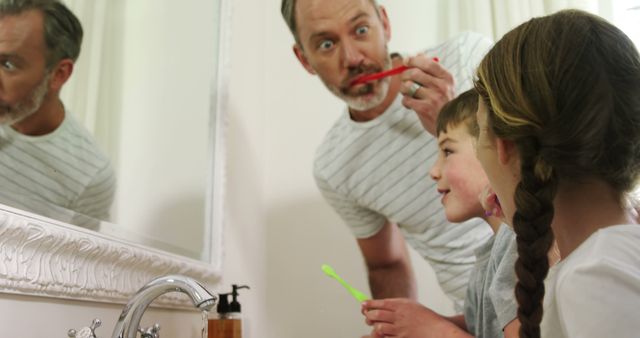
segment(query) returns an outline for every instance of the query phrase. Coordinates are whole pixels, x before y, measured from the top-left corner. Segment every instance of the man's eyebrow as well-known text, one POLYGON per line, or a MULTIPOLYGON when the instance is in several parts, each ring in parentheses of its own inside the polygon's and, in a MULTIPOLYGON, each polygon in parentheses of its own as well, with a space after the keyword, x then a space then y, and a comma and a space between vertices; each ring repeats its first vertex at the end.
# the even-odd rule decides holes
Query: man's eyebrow
POLYGON ((24 59, 19 54, 8 52, 0 52, 0 58, 5 59, 7 59, 19 62, 24 62, 24 59))
POLYGON ((311 34, 309 38, 308 37, 308 41, 313 41, 318 38, 330 35, 330 33, 326 31, 321 31, 319 32, 318 32, 311 34))
MULTIPOLYGON (((318 37, 322 37, 330 35, 331 34, 327 31, 320 31, 318 32, 312 33, 308 39, 308 41, 312 41, 318 38, 318 37)), ((367 18, 371 16, 367 13, 362 11, 358 13, 348 21, 351 23, 353 23, 363 18, 367 18)))
POLYGON ((359 12, 359 13, 354 16, 354 17, 350 19, 351 24, 352 23, 359 20, 364 17, 369 17, 370 15, 368 13, 364 12, 359 12))
POLYGON ((20 57, 17 54, 13 53, 0 52, 0 57, 5 58, 15 58, 20 57))

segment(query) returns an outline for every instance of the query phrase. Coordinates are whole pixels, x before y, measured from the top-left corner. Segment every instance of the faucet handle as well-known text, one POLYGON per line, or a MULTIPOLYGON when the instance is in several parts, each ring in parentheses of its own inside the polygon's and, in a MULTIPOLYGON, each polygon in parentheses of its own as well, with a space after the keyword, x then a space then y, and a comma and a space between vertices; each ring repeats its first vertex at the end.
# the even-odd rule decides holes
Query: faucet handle
POLYGON ((68 337, 73 338, 96 338, 95 331, 98 327, 100 327, 102 323, 100 319, 96 318, 92 321, 92 324, 88 327, 84 327, 77 331, 74 329, 70 329, 67 334, 68 334, 68 337))
POLYGON ((147 328, 141 329, 143 328, 138 328, 138 332, 140 332, 141 336, 141 338, 159 338, 160 324, 156 323, 152 326, 147 328))

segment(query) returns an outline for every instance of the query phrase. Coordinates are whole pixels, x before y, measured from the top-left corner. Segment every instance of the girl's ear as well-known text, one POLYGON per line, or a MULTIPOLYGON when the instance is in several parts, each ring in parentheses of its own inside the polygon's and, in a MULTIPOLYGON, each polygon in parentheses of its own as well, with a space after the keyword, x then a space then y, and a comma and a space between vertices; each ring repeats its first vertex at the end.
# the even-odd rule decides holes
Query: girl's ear
POLYGON ((515 158, 516 154, 516 147, 514 142, 496 137, 496 145, 498 157, 499 160, 502 165, 506 165, 515 158))

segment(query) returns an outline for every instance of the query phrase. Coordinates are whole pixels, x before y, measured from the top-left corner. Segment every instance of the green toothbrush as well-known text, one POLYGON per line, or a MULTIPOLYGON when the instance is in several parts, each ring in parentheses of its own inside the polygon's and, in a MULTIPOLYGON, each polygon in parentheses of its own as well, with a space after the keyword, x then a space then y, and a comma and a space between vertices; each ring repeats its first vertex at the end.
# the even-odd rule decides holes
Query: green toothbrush
POLYGON ((333 278, 346 288, 353 297, 360 302, 371 299, 360 291, 354 288, 346 282, 340 277, 337 274, 332 267, 324 263, 321 267, 322 271, 328 276, 333 278))

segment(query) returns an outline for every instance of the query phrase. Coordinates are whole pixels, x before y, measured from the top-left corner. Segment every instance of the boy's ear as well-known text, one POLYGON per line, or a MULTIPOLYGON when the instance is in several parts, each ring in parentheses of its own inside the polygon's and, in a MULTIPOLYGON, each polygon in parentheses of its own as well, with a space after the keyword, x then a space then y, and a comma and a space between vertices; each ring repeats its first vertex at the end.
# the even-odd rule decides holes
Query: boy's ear
POLYGON ((299 61, 302 65, 310 74, 315 75, 316 73, 315 71, 308 61, 305 54, 300 45, 296 43, 293 47, 293 51, 299 61))
POLYGON ((498 156, 499 161, 502 165, 506 165, 514 159, 516 155, 516 147, 514 142, 496 137, 496 145, 498 156))

